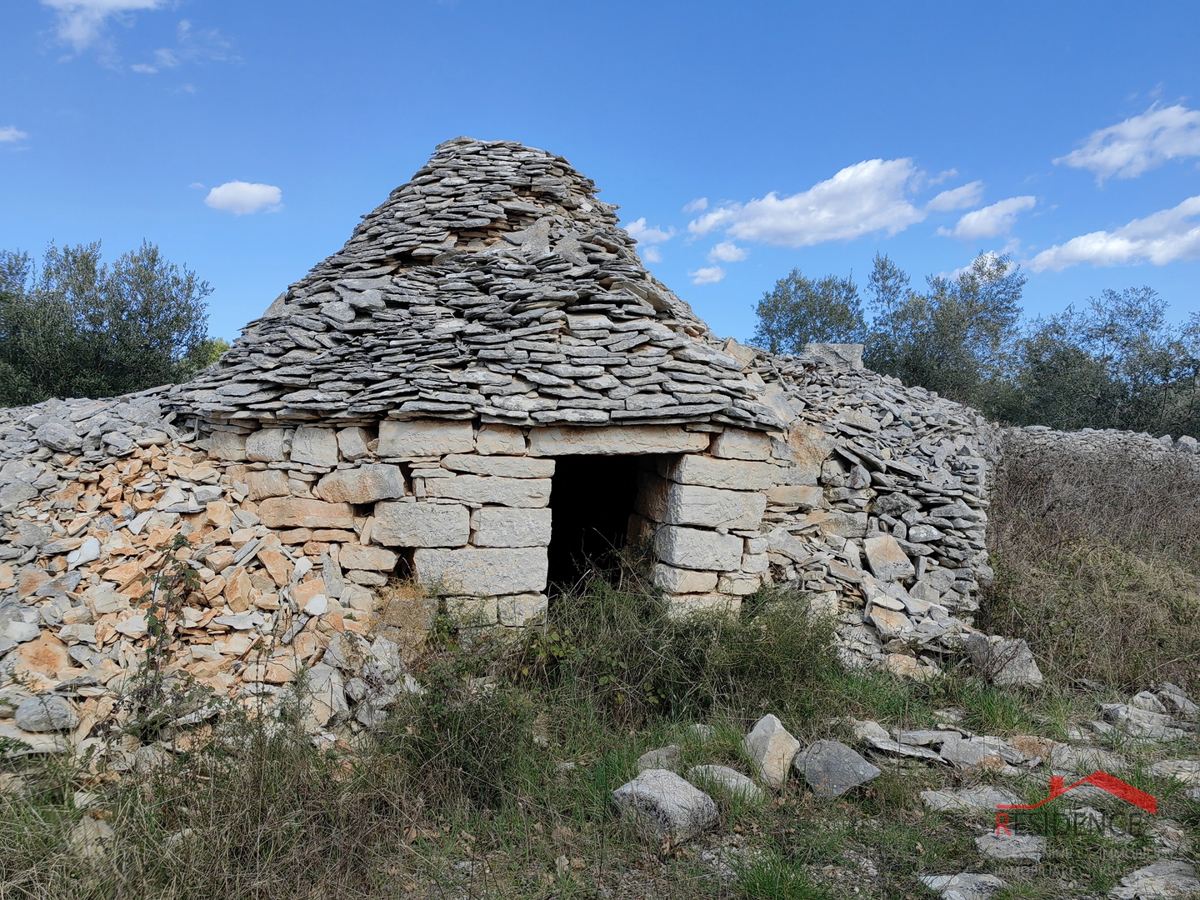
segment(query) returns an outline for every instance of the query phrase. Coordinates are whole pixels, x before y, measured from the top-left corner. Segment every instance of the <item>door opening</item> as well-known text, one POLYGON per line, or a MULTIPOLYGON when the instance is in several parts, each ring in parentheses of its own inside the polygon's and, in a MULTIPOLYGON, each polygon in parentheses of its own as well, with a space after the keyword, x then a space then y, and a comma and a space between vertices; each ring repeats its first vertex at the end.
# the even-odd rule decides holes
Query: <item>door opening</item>
POLYGON ((591 565, 603 568, 614 566, 617 551, 625 545, 630 516, 633 512, 638 488, 639 456, 592 456, 582 455, 557 457, 551 492, 552 532, 549 548, 549 582, 552 593, 575 584, 591 565))

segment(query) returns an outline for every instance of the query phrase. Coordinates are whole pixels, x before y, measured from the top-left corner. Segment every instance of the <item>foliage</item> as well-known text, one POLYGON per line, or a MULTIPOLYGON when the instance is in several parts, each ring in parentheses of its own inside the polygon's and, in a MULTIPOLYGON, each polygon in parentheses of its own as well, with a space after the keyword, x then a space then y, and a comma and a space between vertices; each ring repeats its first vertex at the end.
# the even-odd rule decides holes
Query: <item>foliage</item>
POLYGON ((865 363, 874 370, 980 408, 992 418, 1016 424, 1045 424, 1059 429, 1105 428, 1175 434, 1200 434, 1200 312, 1178 327, 1168 323, 1166 302, 1150 287, 1107 290, 1060 314, 1022 323, 1021 301, 1025 277, 1008 256, 980 255, 967 270, 952 277, 929 276, 924 291, 914 289, 907 274, 886 256, 877 254, 867 284, 866 315, 853 280, 829 276, 813 281, 795 269, 757 304, 758 325, 753 340, 774 352, 800 352, 807 341, 863 342, 865 363))
POLYGON ((11 405, 36 403, 51 397, 98 397, 118 395, 187 379, 196 369, 211 362, 222 344, 206 337, 206 298, 212 289, 193 272, 164 259, 156 246, 147 242, 108 265, 102 261, 100 243, 68 247, 49 246, 39 267, 27 254, 0 250, 0 404, 11 405))

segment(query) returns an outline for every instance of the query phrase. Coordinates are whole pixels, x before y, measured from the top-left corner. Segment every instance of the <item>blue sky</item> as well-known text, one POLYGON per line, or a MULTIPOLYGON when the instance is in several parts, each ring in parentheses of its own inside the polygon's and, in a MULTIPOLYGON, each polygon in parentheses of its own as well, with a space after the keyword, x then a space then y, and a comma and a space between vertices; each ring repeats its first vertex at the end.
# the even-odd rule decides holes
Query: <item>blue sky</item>
POLYGON ((1027 272, 1026 309, 1031 314, 1055 312, 1108 288, 1151 285, 1167 299, 1177 320, 1200 308, 1200 4, 1185 2, 838 3, 574 2, 527 0, 288 0, 2 0, 0 21, 0 247, 40 253, 46 245, 102 240, 112 256, 150 240, 213 284, 210 330, 229 338, 315 263, 341 246, 356 222, 422 165, 436 144, 455 135, 516 140, 561 154, 596 182, 642 242, 652 270, 723 334, 745 339, 754 331, 753 303, 794 266, 811 275, 851 273, 863 281, 878 250, 915 276, 956 271, 980 252, 1010 251, 1027 272))

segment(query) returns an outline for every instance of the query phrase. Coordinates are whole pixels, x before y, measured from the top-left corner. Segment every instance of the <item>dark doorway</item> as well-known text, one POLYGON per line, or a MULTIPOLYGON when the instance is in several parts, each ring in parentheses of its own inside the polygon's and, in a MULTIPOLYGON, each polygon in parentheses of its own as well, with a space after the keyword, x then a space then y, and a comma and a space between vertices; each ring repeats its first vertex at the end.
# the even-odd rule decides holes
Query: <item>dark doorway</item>
POLYGON ((624 546, 630 517, 634 510, 638 486, 639 458, 635 456, 567 456, 557 458, 551 493, 552 533, 549 549, 549 580, 552 591, 573 585, 589 565, 604 567, 615 563, 615 551, 624 546))

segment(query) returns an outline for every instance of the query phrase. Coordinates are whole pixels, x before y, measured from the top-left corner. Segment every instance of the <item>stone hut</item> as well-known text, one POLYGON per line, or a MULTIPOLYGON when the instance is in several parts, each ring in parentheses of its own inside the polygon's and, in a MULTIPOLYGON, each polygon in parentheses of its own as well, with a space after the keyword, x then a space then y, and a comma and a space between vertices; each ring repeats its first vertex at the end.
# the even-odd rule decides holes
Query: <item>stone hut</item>
POLYGON ((977 413, 863 370, 853 348, 820 347, 804 358, 778 357, 714 336, 692 309, 646 271, 611 207, 564 158, 515 143, 458 138, 440 145, 426 165, 361 222, 345 246, 280 295, 219 362, 166 397, 178 425, 190 421, 283 543, 319 550, 323 564, 370 591, 400 573, 440 587, 456 608, 486 622, 519 627, 544 614, 549 586, 573 579, 581 559, 630 540, 650 542, 657 580, 673 612, 734 608, 767 579, 794 581, 842 613, 847 653, 880 661, 892 639, 924 647, 946 637, 974 607, 973 592, 987 573, 984 545, 986 454, 991 433, 977 413))

